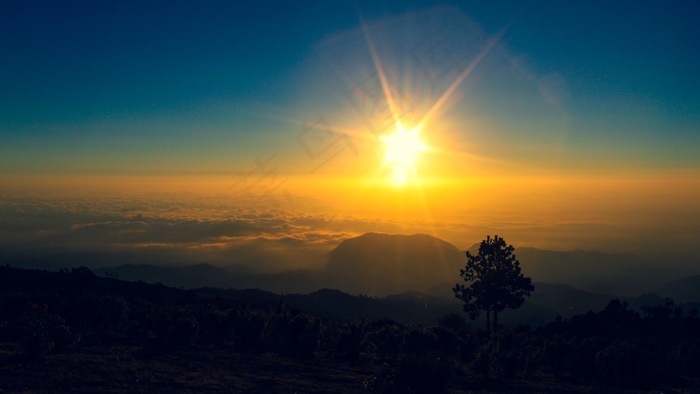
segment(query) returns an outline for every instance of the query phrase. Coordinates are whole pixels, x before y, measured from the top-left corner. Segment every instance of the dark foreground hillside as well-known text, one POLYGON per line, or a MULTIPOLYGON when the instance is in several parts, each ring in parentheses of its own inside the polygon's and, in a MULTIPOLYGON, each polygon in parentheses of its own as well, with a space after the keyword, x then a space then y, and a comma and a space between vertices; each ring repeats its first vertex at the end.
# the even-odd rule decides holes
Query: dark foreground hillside
MULTIPOLYGON (((629 309, 626 304, 613 299, 603 311, 556 320, 535 331, 526 327, 488 335, 467 323, 461 314, 448 314, 429 325, 411 325, 384 318, 344 320, 309 313, 288 305, 284 298, 267 299, 258 292, 199 292, 100 278, 83 268, 56 273, 0 267, 0 392, 217 392, 269 393, 286 392, 311 393, 333 392, 420 393, 607 393, 698 392, 700 388, 700 321, 696 310, 686 314, 671 301, 644 309, 643 315, 629 309)), ((337 297, 347 307, 347 296, 329 291, 317 293, 313 297, 337 297)))
MULTIPOLYGON (((17 356, 19 350, 5 343, 0 344, 0 378, 2 382, 0 393, 28 392, 37 393, 71 392, 84 393, 166 392, 189 393, 215 392, 242 393, 359 393, 382 392, 377 386, 377 376, 381 376, 387 369, 380 366, 318 360, 302 360, 273 353, 254 354, 237 352, 228 347, 209 345, 194 345, 158 355, 143 355, 141 343, 120 343, 119 339, 100 345, 83 346, 74 351, 56 353, 32 360, 17 356)), ((597 386, 592 387, 551 380, 547 377, 535 377, 525 381, 518 379, 496 379, 465 373, 451 377, 447 388, 450 393, 657 393, 659 390, 632 390, 597 386)), ((405 389, 389 389, 383 392, 422 392, 405 389)), ((678 390, 669 392, 688 392, 678 390)))

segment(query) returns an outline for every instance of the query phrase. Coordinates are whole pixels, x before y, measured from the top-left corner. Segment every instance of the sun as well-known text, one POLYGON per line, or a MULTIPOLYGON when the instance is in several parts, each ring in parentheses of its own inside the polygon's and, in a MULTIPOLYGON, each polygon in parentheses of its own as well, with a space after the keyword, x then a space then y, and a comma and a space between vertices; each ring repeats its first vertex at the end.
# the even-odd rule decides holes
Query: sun
POLYGON ((392 134, 381 138, 386 146, 386 151, 385 158, 386 164, 392 167, 393 174, 392 179, 395 184, 400 185, 406 184, 411 178, 415 178, 415 162, 420 152, 426 150, 426 146, 422 142, 419 129, 407 130, 397 121, 396 131, 392 134))

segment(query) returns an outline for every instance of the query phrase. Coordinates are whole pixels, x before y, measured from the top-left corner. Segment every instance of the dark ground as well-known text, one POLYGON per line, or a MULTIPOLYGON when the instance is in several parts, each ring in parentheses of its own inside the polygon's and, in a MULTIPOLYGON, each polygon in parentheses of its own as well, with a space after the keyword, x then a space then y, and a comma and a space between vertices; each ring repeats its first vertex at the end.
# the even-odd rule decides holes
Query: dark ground
MULTIPOLYGON (((85 345, 59 353, 53 353, 41 358, 26 358, 15 344, 0 343, 0 393, 46 393, 63 392, 78 393, 173 392, 182 393, 221 392, 244 393, 367 393, 372 391, 363 383, 382 372, 381 366, 363 365, 325 361, 322 355, 314 360, 302 361, 271 353, 255 354, 235 353, 225 346, 199 345, 184 347, 167 352, 150 345, 144 346, 126 338, 114 337, 109 345, 103 344, 85 345)), ((448 391, 453 393, 658 393, 658 390, 629 390, 573 385, 554 380, 546 376, 536 376, 527 380, 499 380, 473 376, 465 372, 456 372, 448 391)), ((692 393, 687 390, 672 390, 664 393, 692 393)))

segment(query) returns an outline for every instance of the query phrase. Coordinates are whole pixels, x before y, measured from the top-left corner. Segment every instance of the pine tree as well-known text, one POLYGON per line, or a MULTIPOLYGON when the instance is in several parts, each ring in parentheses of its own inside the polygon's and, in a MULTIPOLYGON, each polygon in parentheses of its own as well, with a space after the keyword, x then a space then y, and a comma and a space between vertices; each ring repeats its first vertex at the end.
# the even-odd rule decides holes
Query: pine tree
POLYGON ((507 245, 504 239, 496 235, 493 239, 488 236, 480 245, 478 255, 472 255, 468 250, 466 253, 468 261, 464 269, 460 269, 460 275, 465 283, 456 285, 453 289, 456 297, 464 301, 463 309, 473 319, 479 316, 482 311, 486 311, 487 332, 491 332, 491 315, 493 311, 493 332, 497 331, 498 325, 498 313, 506 309, 516 309, 523 304, 525 296, 529 296, 534 289, 530 278, 524 276, 521 272, 520 264, 513 253, 514 249, 512 245, 507 245))

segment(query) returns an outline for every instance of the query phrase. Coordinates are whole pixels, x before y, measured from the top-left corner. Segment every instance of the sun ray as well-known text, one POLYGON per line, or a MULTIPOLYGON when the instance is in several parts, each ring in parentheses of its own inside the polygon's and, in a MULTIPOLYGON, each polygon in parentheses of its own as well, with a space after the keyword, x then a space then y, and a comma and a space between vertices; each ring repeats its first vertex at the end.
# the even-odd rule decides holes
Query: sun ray
POLYGON ((371 54, 372 59, 378 74, 382 88, 385 97, 394 123, 398 123, 398 112, 396 109, 396 105, 391 94, 382 64, 376 51, 373 40, 372 40, 365 22, 360 15, 360 23, 371 54))
POLYGON ((459 86, 463 81, 485 57, 497 43, 505 32, 502 31, 492 39, 489 42, 479 54, 461 73, 429 110, 427 112, 420 121, 417 126, 419 129, 425 126, 425 125, 446 101, 459 86))
MULTIPOLYGON (((386 73, 367 25, 358 11, 358 15, 363 34, 370 53, 395 130, 392 134, 374 136, 386 145, 385 158, 384 162, 368 182, 355 193, 354 202, 348 205, 357 204, 367 198, 369 193, 375 193, 378 187, 385 187, 391 185, 395 188, 407 189, 404 193, 410 193, 419 199, 417 208, 422 209, 424 217, 431 221, 433 217, 429 204, 428 198, 419 179, 419 174, 416 167, 416 162, 420 153, 424 151, 441 152, 445 149, 433 149, 424 144, 420 138, 420 131, 429 124, 437 113, 463 82, 491 51, 500 40, 505 30, 490 40, 476 57, 457 77, 419 120, 415 126, 409 130, 405 129, 399 120, 400 116, 395 99, 392 95, 386 73)), ((396 194, 397 200, 396 205, 401 211, 402 201, 402 194, 396 194)), ((449 155, 458 153, 450 151, 449 155)), ((399 189, 395 189, 394 193, 398 193, 399 189)))

